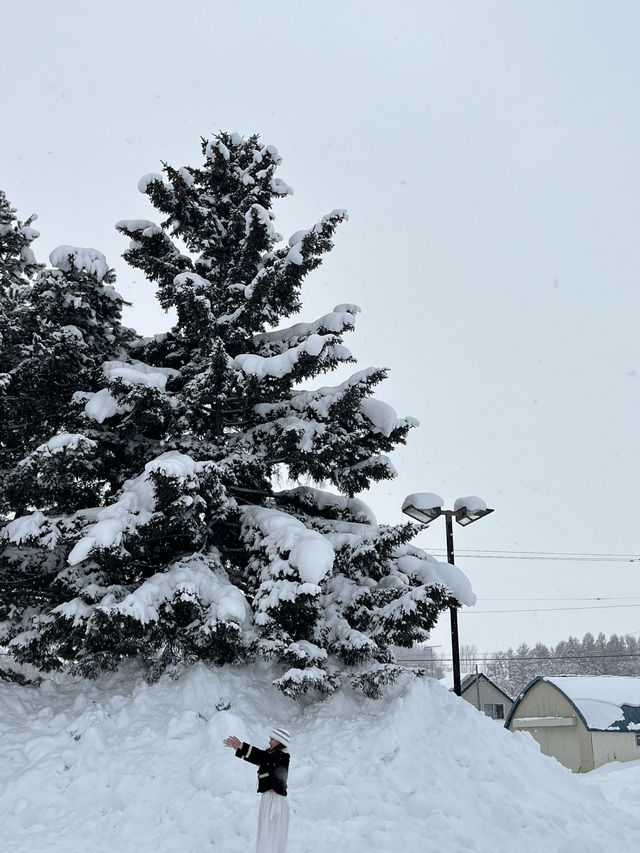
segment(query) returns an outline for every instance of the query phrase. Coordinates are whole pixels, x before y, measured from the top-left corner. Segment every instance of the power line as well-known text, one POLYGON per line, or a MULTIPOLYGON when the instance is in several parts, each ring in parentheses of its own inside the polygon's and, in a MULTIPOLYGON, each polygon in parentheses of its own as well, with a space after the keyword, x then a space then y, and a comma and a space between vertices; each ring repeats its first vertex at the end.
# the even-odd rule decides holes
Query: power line
POLYGON ((618 600, 640 600, 640 596, 622 596, 604 596, 582 597, 492 597, 481 597, 482 602, 489 601, 595 601, 618 600))
MULTIPOLYGON (((490 560, 495 560, 499 559, 506 560, 522 561, 526 560, 533 561, 591 562, 604 562, 611 563, 615 562, 630 563, 640 562, 640 555, 578 555, 537 552, 500 552, 496 551, 478 552, 467 552, 457 549, 456 557, 490 560)), ((445 552, 439 549, 429 549, 432 556, 447 556, 445 552)))
MULTIPOLYGON (((516 555, 545 556, 563 557, 616 558, 631 558, 640 559, 640 555, 636 552, 632 553, 602 552, 570 552, 548 551, 522 550, 512 549, 456 549, 457 553, 466 554, 489 555, 493 554, 516 555)), ((441 553, 445 553, 440 549, 435 549, 441 553)))
MULTIPOLYGON (((640 658, 640 653, 633 653, 605 653, 593 655, 552 655, 547 657, 541 656, 520 656, 460 658, 460 663, 472 663, 501 662, 508 663, 520 661, 544 661, 551 662, 561 660, 601 660, 615 658, 623 658, 627 659, 636 658, 640 658)), ((452 658, 438 656, 431 658, 413 658, 405 659, 397 658, 397 662, 404 663, 410 662, 415 663, 428 663, 451 662, 452 658)))
POLYGON ((498 614, 503 613, 529 613, 552 612, 561 612, 565 611, 615 609, 621 608, 640 607, 640 603, 638 604, 595 605, 572 607, 544 608, 489 610, 464 609, 459 611, 463 615, 498 614))

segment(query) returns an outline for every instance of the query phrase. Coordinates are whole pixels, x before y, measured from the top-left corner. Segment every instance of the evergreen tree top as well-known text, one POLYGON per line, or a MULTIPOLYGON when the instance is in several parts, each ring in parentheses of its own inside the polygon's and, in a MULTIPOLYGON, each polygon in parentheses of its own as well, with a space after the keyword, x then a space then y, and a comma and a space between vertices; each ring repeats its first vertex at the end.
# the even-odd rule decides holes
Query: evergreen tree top
POLYGON ((17 655, 51 668, 67 664, 88 675, 116 665, 124 657, 141 657, 156 673, 175 662, 203 658, 218 663, 262 657, 276 661, 279 688, 293 697, 310 689, 328 693, 345 678, 372 696, 399 673, 389 647, 425 640, 440 611, 455 601, 473 602, 466 580, 409 544, 412 528, 380 526, 357 493, 396 474, 388 455, 416 423, 372 396, 387 370, 369 367, 336 384, 314 384, 314 379, 355 358, 342 340, 354 327, 359 307, 344 302, 314 321, 284 322, 299 311, 302 283, 332 247, 334 232, 347 215, 338 209, 284 241, 275 229, 273 201, 292 192, 276 174, 280 159, 276 149, 253 137, 222 133, 202 143, 203 164, 146 175, 138 186, 162 216, 160 221, 122 219, 116 227, 131 240, 124 257, 156 286, 161 305, 176 309, 177 321, 168 333, 142 339, 120 325, 121 300, 103 255, 95 250, 58 247, 34 286, 48 306, 46 322, 34 314, 21 326, 26 352, 44 329, 60 369, 44 358, 26 360, 12 381, 25 397, 28 385, 52 386, 46 423, 55 435, 33 429, 20 447, 11 447, 6 496, 16 516, 4 527, 4 589, 10 589, 0 634, 17 655))

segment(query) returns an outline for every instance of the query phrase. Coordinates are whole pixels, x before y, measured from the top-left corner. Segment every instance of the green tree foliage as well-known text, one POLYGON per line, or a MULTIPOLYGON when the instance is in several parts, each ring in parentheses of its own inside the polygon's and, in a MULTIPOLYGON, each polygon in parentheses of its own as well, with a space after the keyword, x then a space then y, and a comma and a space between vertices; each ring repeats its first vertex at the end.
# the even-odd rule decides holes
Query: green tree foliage
POLYGON ((113 275, 98 252, 62 247, 51 254, 53 268, 38 272, 20 331, 24 357, 15 382, 26 413, 20 448, 13 448, 5 492, 12 511, 3 530, 2 583, 5 591, 0 638, 17 657, 46 669, 65 667, 89 676, 114 667, 124 658, 141 658, 153 675, 183 661, 206 660, 219 664, 263 658, 274 662, 277 687, 293 698, 309 690, 329 693, 346 680, 373 697, 400 672, 390 648, 425 640, 441 611, 456 601, 451 581, 456 574, 409 544, 412 528, 379 525, 357 493, 396 474, 387 456, 415 424, 372 396, 387 371, 372 367, 334 385, 317 384, 317 378, 354 359, 342 340, 353 328, 359 308, 344 303, 313 322, 282 323, 301 309, 301 286, 329 250, 345 212, 336 210, 285 240, 275 231, 273 203, 292 191, 276 174, 281 158, 257 138, 222 133, 202 143, 203 162, 197 167, 172 168, 142 178, 139 187, 162 217, 160 222, 123 219, 116 228, 131 241, 124 258, 152 282, 162 307, 175 310, 176 323, 168 333, 142 339, 120 325, 121 300, 113 289, 113 275), (28 386, 38 391, 26 401, 28 386))

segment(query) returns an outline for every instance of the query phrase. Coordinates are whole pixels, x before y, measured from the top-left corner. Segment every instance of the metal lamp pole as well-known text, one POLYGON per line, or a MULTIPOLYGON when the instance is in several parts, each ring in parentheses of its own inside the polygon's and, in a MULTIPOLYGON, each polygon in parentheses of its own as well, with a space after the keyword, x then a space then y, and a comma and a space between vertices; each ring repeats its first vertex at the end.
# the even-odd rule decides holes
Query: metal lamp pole
MULTIPOLYGON (((482 500, 476 497, 460 498, 455 502, 453 510, 446 510, 442 508, 443 500, 439 496, 426 493, 407 496, 401 509, 404 513, 426 525, 442 514, 445 518, 447 562, 453 566, 455 561, 453 531, 453 519, 464 526, 474 522, 494 511, 486 506, 482 500)), ((461 695, 460 661, 457 605, 451 605, 449 609, 450 615, 450 625, 453 678, 454 682, 453 689, 457 696, 461 695)))
MULTIPOLYGON (((455 695, 461 696, 461 685, 460 662, 457 605, 452 605, 450 608, 450 628, 452 655, 453 679, 454 682, 453 687, 455 695)), ((454 554, 453 521, 454 512, 450 510, 446 510, 441 513, 445 516, 446 530, 446 539, 447 561, 449 564, 454 565, 455 556, 454 554)))

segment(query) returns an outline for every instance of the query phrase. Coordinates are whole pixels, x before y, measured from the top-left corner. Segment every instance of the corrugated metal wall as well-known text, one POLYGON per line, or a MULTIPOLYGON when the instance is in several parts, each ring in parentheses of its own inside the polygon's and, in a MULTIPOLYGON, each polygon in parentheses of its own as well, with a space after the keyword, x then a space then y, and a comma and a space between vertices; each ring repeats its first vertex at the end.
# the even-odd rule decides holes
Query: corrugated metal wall
POLYGON ((616 732, 592 732, 592 736, 595 766, 597 767, 612 761, 628 761, 640 759, 640 746, 637 742, 640 733, 616 732))

